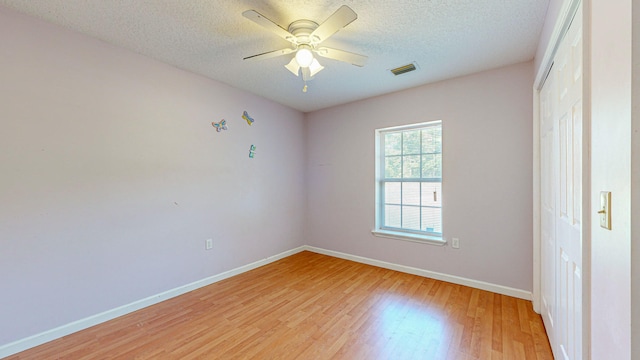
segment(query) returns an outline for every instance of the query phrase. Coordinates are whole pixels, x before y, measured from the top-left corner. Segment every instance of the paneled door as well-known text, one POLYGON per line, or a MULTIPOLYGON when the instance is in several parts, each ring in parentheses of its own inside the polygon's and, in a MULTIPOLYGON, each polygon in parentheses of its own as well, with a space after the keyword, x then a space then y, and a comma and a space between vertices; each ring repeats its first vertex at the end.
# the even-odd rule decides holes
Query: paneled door
POLYGON ((582 6, 580 6, 555 56, 553 65, 540 94, 541 228, 541 273, 542 315, 552 348, 557 359, 582 359, 582 150, 582 6))

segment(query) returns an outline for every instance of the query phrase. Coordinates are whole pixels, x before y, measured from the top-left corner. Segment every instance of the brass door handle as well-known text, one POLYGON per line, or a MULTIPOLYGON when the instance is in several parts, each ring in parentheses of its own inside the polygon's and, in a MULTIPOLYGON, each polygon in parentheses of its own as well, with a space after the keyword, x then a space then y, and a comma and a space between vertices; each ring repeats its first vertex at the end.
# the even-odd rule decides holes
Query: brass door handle
POLYGON ((606 214, 606 210, 603 209, 597 212, 599 214, 606 214))

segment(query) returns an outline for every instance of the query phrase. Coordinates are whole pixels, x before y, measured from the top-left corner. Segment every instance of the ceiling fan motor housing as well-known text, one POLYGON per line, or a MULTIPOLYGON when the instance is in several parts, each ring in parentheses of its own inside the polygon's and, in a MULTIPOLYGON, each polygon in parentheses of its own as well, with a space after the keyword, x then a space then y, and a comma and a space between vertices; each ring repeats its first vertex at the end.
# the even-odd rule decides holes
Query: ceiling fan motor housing
POLYGON ((288 31, 296 37, 295 41, 297 45, 304 44, 308 44, 314 47, 317 43, 319 39, 311 39, 311 33, 319 26, 316 22, 309 20, 301 19, 303 20, 298 20, 291 23, 288 28, 288 31))

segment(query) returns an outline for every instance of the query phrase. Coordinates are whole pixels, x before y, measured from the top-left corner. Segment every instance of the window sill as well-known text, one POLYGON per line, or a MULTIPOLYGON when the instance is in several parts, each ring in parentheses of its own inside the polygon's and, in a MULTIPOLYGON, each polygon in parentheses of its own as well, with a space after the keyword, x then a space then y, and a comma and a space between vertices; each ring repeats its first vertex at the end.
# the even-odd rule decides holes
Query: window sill
POLYGON ((376 230, 372 230, 372 235, 379 237, 395 239, 415 242, 428 244, 432 245, 443 246, 447 244, 447 241, 440 237, 423 235, 414 234, 398 232, 394 231, 382 230, 378 229, 376 230))

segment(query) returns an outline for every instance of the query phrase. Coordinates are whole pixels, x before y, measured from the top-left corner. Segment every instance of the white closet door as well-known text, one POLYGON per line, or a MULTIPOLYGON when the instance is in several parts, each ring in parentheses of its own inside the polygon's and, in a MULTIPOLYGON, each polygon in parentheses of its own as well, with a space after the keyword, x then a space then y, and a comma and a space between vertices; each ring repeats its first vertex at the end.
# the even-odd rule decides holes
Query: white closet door
POLYGON ((542 273, 541 279, 542 301, 542 314, 554 354, 559 359, 582 359, 582 235, 581 231, 582 187, 582 19, 580 7, 556 54, 553 67, 541 92, 540 144, 541 148, 541 251, 542 273))
POLYGON ((555 338, 556 312, 556 264, 555 260, 556 240, 555 224, 556 210, 556 165, 554 155, 558 151, 554 149, 555 141, 554 103, 556 86, 555 81, 555 68, 552 69, 540 94, 541 114, 540 123, 541 199, 541 290, 541 312, 550 341, 555 338))

